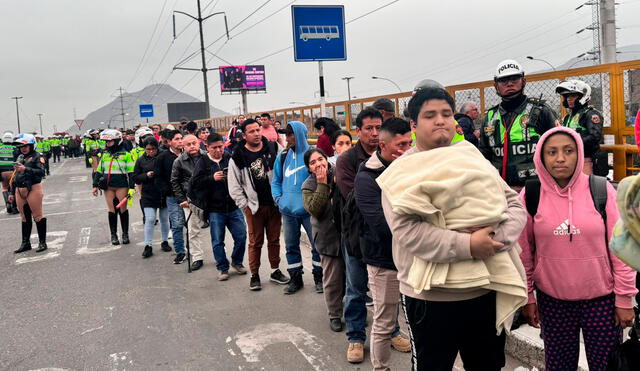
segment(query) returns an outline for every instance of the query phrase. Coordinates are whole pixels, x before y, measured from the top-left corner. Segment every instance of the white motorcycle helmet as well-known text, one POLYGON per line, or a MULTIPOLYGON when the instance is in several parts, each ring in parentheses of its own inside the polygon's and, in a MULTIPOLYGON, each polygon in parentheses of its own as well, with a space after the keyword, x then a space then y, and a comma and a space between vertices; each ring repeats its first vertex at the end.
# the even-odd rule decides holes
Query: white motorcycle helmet
POLYGON ((135 133, 135 142, 137 145, 141 145, 141 143, 144 138, 145 137, 149 135, 153 135, 153 130, 148 127, 142 127, 138 129, 137 129, 135 133))
POLYGON ((14 141, 14 136, 13 132, 9 131, 7 131, 3 134, 2 138, 2 142, 5 144, 12 144, 14 141))
MULTIPOLYGON (((579 80, 568 80, 560 83, 556 88, 556 93, 562 95, 562 96, 570 94, 580 94, 581 96, 578 101, 581 105, 585 105, 590 100, 591 96, 591 89, 589 85, 583 81, 579 80)), ((563 104, 566 108, 566 100, 563 100, 563 104)))
POLYGON ((100 140, 109 141, 113 140, 116 141, 115 145, 119 145, 122 143, 123 139, 122 134, 120 131, 113 129, 105 129, 100 135, 100 140))
POLYGON ((522 76, 526 75, 521 65, 515 60, 508 59, 502 61, 497 65, 496 70, 494 76, 494 80, 496 80, 505 77, 518 75, 522 76))

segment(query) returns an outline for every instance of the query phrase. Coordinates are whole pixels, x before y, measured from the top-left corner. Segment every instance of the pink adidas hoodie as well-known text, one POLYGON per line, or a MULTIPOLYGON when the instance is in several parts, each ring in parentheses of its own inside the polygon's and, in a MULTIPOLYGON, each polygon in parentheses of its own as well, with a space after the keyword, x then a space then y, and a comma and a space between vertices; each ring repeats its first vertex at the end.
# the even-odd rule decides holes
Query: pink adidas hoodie
MULTIPOLYGON (((519 240, 522 250, 521 257, 527 274, 529 303, 535 303, 534 286, 554 298, 571 301, 591 299, 615 292, 615 306, 622 308, 632 308, 632 296, 636 294, 635 281, 636 272, 623 263, 608 250, 605 241, 605 227, 602 219, 595 207, 590 194, 589 177, 583 173, 584 156, 582 140, 577 132, 564 127, 557 127, 546 132, 539 140, 534 157, 535 166, 541 183, 539 206, 534 219, 527 213, 527 223, 519 240), (558 132, 565 132, 573 137, 578 147, 578 160, 574 174, 565 188, 560 188, 542 163, 541 153, 544 143, 549 136, 558 132)), ((608 184, 608 198, 606 208, 609 237, 619 216, 616 204, 616 192, 612 185, 608 184)), ((525 204, 525 188, 521 193, 521 201, 525 204)))

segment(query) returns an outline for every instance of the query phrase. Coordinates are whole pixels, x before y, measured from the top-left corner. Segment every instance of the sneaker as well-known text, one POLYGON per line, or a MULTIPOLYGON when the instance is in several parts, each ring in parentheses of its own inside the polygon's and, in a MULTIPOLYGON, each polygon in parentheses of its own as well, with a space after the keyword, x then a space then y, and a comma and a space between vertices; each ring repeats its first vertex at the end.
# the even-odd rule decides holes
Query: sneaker
POLYGON ((175 259, 174 260, 174 264, 179 264, 183 263, 186 259, 186 255, 184 253, 181 253, 177 254, 175 259))
POLYGON ((231 267, 235 270, 238 275, 243 275, 247 273, 246 267, 245 269, 242 265, 239 265, 231 264, 231 267))
POLYGON ((349 343, 348 348, 347 354, 347 358, 348 362, 353 363, 360 363, 364 361, 364 347, 362 343, 349 343))
POLYGON ((171 246, 169 245, 167 241, 163 241, 161 244, 161 250, 165 252, 171 252, 172 250, 171 246))
POLYGON ((366 297, 365 302, 366 306, 372 307, 373 305, 373 299, 368 295, 366 295, 366 297))
POLYGON ((194 261, 191 266, 192 271, 194 271, 199 270, 203 265, 203 261, 201 260, 197 260, 199 261, 194 261))
POLYGON ((391 338, 391 342, 392 348, 393 348, 398 351, 401 352, 407 353, 411 351, 411 344, 410 340, 406 338, 401 335, 398 335, 398 336, 391 338))
POLYGON ((143 258, 148 258, 153 255, 152 248, 152 246, 148 245, 147 244, 144 248, 142 255, 143 258))
POLYGON ((219 271, 218 274, 218 278, 217 276, 218 281, 225 281, 229 279, 229 276, 228 271, 219 271))
POLYGON ((290 279, 288 278, 284 275, 282 273, 279 269, 276 269, 270 276, 270 281, 274 282, 278 284, 285 285, 289 283, 290 279))
POLYGON ((253 291, 256 291, 261 290, 261 285, 259 275, 256 274, 251 276, 249 289, 253 291))

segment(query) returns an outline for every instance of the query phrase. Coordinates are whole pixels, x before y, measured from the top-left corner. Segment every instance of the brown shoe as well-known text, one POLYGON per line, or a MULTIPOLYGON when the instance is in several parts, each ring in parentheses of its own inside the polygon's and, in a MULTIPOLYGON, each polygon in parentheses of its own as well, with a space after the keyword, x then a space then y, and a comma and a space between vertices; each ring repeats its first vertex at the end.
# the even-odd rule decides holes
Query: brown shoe
POLYGON ((247 271, 243 266, 239 265, 231 264, 231 267, 235 270, 238 275, 243 275, 247 273, 247 271))
POLYGON ((219 271, 218 274, 218 281, 225 281, 229 279, 229 276, 228 271, 219 271))
POLYGON ((347 358, 348 362, 353 363, 360 363, 364 361, 364 345, 361 343, 349 343, 347 354, 347 358))
POLYGON ((393 348, 400 352, 404 352, 406 353, 411 351, 411 345, 410 340, 400 335, 396 336, 391 339, 391 343, 393 348))

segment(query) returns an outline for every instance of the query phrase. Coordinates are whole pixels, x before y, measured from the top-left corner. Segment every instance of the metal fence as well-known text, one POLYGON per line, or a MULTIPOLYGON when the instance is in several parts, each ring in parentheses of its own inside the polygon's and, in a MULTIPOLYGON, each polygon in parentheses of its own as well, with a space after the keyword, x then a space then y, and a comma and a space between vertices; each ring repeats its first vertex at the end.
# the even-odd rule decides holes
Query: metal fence
MULTIPOLYGON (((527 75, 525 93, 532 97, 542 97, 556 112, 560 119, 565 113, 559 97, 555 92, 555 88, 559 82, 570 79, 582 79, 592 86, 592 98, 590 103, 603 113, 605 120, 604 128, 605 140, 604 149, 610 152, 610 163, 614 171, 613 176, 616 181, 632 173, 640 171, 640 167, 634 135, 634 122, 636 113, 640 107, 640 60, 566 70, 527 75)), ((353 130, 352 124, 360 111, 365 107, 370 105, 378 98, 390 98, 395 104, 397 115, 401 115, 411 96, 411 92, 327 103, 325 116, 333 118, 340 126, 348 130, 353 130)), ((483 113, 500 102, 500 98, 496 95, 493 80, 487 80, 445 87, 461 106, 466 101, 475 101, 483 113)), ((284 124, 288 121, 297 120, 306 123, 312 138, 314 135, 313 122, 321 116, 319 105, 304 106, 266 111, 284 124)), ((224 116, 201 121, 210 121, 213 127, 220 132, 228 130, 236 116, 224 116)), ((263 112, 246 114, 248 118, 263 112)))

